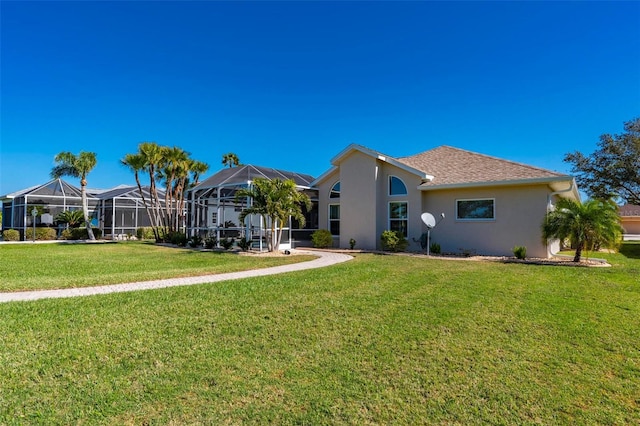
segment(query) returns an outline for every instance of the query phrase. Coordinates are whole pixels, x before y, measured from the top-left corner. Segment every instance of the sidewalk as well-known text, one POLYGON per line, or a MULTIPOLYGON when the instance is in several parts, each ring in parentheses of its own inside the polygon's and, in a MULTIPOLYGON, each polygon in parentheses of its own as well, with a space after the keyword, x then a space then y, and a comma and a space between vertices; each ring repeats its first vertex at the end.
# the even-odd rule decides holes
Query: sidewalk
POLYGON ((15 301, 28 301, 51 298, 61 298, 87 296, 103 294, 165 288, 169 287, 193 285, 277 274, 324 267, 351 260, 352 256, 339 253, 321 251, 305 250, 297 252, 318 256, 316 260, 268 268, 221 274, 169 279, 90 287, 53 290, 45 290, 4 293, 0 293, 0 303, 15 301))

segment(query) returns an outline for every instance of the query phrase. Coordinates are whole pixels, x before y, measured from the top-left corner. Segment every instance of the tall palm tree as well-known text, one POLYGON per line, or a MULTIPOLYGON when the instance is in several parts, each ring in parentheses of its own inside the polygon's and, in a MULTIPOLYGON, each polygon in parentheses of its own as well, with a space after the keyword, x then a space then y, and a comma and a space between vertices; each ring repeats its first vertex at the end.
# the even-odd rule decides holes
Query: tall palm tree
POLYGON ((283 230, 290 217, 297 219, 303 227, 305 220, 302 210, 302 205, 306 205, 307 210, 311 208, 311 201, 308 196, 297 189, 294 181, 277 179, 270 180, 266 178, 256 178, 249 188, 240 189, 236 194, 236 199, 247 197, 252 199, 250 206, 242 211, 239 217, 240 221, 244 221, 245 217, 250 214, 260 215, 264 228, 269 226, 270 230, 267 240, 268 251, 276 251, 280 244, 283 230))
POLYGON ((140 152, 135 154, 126 154, 125 157, 121 160, 121 164, 127 167, 133 172, 139 191, 144 206, 150 221, 151 226, 156 242, 160 242, 160 236, 158 233, 158 227, 156 221, 156 217, 152 213, 150 204, 148 203, 144 194, 140 179, 140 172, 144 171, 147 165, 144 157, 140 152))
POLYGON ((573 200, 562 198, 556 204, 554 210, 548 212, 542 225, 542 236, 545 243, 550 239, 564 239, 569 238, 576 249, 573 261, 579 263, 583 249, 589 250, 595 247, 605 247, 614 248, 620 241, 622 232, 617 207, 611 200, 589 200, 581 204, 573 200))
POLYGON ((230 152, 228 153, 223 155, 222 158, 222 162, 223 166, 227 166, 230 168, 240 166, 239 158, 238 157, 235 153, 230 152))
POLYGON ((95 240, 89 219, 87 198, 86 194, 87 178, 88 173, 95 167, 97 163, 96 154, 92 152, 87 152, 81 151, 77 156, 69 152, 61 152, 54 157, 55 165, 51 171, 51 177, 57 179, 64 176, 68 176, 80 179, 82 206, 88 236, 90 240, 95 240))

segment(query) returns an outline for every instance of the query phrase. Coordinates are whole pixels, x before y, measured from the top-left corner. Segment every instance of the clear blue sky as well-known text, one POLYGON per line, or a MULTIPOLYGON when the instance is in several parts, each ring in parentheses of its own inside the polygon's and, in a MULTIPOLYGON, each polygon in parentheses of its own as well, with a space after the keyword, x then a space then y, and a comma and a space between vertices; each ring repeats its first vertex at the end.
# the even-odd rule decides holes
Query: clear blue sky
POLYGON ((622 123, 640 115, 640 2, 168 2, 138 1, 11 2, 1 1, 1 134, 0 195, 47 181, 56 152, 96 151, 99 163, 89 177, 89 186, 105 188, 123 183, 134 184, 133 176, 118 163, 143 140, 180 146, 211 166, 209 175, 221 168, 222 153, 235 152, 242 162, 319 175, 330 167, 330 159, 350 143, 358 143, 392 156, 410 155, 444 144, 569 173, 561 158, 569 151, 593 152, 600 134, 622 132, 622 123))

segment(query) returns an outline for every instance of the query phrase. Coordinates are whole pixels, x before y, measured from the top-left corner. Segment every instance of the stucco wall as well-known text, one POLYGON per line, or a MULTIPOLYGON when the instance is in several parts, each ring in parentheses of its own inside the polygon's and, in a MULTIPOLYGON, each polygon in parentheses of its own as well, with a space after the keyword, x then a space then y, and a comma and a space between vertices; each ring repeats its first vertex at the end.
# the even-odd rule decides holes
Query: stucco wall
POLYGON ((547 196, 551 191, 545 184, 534 186, 492 187, 487 188, 425 191, 423 197, 423 209, 437 216, 444 211, 446 217, 431 233, 431 240, 440 244, 443 252, 459 253, 463 250, 486 255, 512 256, 512 248, 517 245, 526 246, 528 257, 547 257, 547 246, 541 242, 541 225, 546 214, 547 196), (456 220, 456 199, 481 199, 483 198, 495 198, 495 220, 478 222, 456 220))
MULTIPOLYGON (((324 180, 317 185, 318 191, 318 229, 329 229, 328 216, 329 204, 338 203, 340 202, 340 198, 329 199, 330 190, 333 186, 340 178, 339 172, 337 169, 336 171, 327 176, 324 180)), ((334 237, 334 242, 336 246, 339 244, 339 240, 334 237)))
POLYGON ((640 216, 622 216, 621 219, 621 224, 623 228, 625 233, 628 234, 640 235, 640 216))
POLYGON ((340 247, 349 247, 349 242, 351 238, 355 239, 358 248, 371 248, 376 246, 376 222, 375 218, 377 209, 377 184, 379 177, 378 161, 374 158, 358 151, 354 151, 341 161, 340 168, 341 196, 341 208, 340 213, 341 217, 340 232, 340 247))

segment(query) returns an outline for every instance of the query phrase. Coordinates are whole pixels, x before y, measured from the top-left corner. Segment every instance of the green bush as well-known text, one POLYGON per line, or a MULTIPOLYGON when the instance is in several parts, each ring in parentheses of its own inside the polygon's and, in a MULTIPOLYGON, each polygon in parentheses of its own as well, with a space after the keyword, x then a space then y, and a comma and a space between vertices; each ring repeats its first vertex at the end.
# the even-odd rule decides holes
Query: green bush
POLYGON ((397 252, 405 250, 408 244, 407 240, 399 231, 385 230, 381 235, 381 243, 383 250, 388 251, 397 252))
MULTIPOLYGON (((61 235, 61 239, 72 240, 84 240, 88 239, 87 231, 85 227, 79 228, 69 228, 62 231, 61 235)), ((102 231, 98 228, 92 228, 92 230, 96 239, 100 239, 102 236, 102 231)))
POLYGON ((319 248, 330 248, 333 244, 333 238, 329 230, 323 229, 319 229, 312 233, 311 236, 312 242, 314 247, 319 248))
POLYGON ((168 241, 172 244, 177 245, 183 247, 187 245, 188 240, 186 234, 179 232, 170 232, 168 236, 168 241))
POLYGON ((238 240, 237 244, 240 249, 244 252, 248 251, 251 246, 252 241, 251 239, 243 238, 239 240, 238 240))
POLYGON ((151 227, 138 227, 136 231, 136 237, 140 240, 150 240, 155 239, 155 236, 153 232, 153 228, 151 227))
POLYGON ((356 244, 356 240, 353 238, 351 238, 349 242, 350 248, 352 250, 354 249, 356 244))
MULTIPOLYGON (((57 237, 57 233, 56 229, 52 228, 44 227, 37 227, 35 231, 35 239, 40 241, 45 240, 55 240, 57 237)), ((34 236, 33 228, 27 228, 25 232, 25 240, 33 240, 33 234, 34 236)))
POLYGON ((18 230, 10 229, 8 229, 3 231, 3 240, 6 241, 19 241, 20 239, 20 234, 18 230))
POLYGON ((221 240, 220 243, 225 250, 230 250, 235 242, 235 239, 233 238, 225 238, 221 240))
POLYGON ((197 234, 190 238, 188 242, 190 247, 195 248, 202 246, 203 242, 203 240, 201 236, 197 234))
POLYGON ((215 235, 210 235, 210 236, 204 239, 204 245, 206 249, 213 249, 217 247, 218 241, 215 235))
POLYGON ((525 246, 515 246, 513 249, 514 256, 518 259, 524 260, 526 257, 526 252, 527 250, 525 246))
POLYGON ((430 254, 440 254, 441 252, 441 248, 440 244, 436 243, 437 242, 432 242, 430 245, 430 254))

